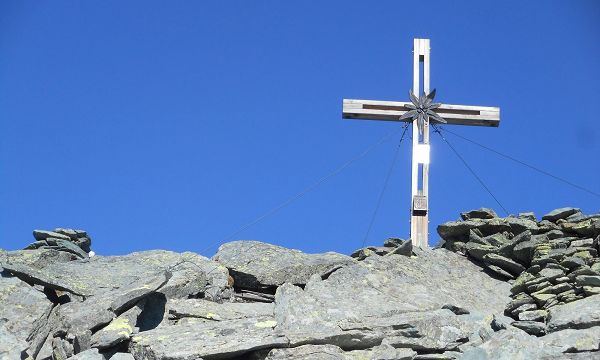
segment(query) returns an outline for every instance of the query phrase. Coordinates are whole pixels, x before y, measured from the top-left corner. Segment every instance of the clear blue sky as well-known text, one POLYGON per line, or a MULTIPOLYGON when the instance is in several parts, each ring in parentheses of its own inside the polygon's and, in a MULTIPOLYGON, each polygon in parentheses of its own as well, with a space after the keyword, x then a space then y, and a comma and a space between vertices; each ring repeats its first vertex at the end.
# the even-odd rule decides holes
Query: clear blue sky
MULTIPOLYGON (((234 1, 204 1, 0 2, 0 248, 17 249, 29 244, 33 228, 75 227, 91 232, 94 250, 103 255, 158 248, 213 254, 220 240, 308 186, 398 127, 399 123, 341 120, 342 98, 406 100, 412 77, 412 38, 431 38, 431 83, 443 103, 501 106, 502 122, 499 128, 453 127, 449 129, 600 193, 600 134, 598 117, 600 68, 600 1, 401 1, 234 1)), ((237 235, 235 239, 256 239, 312 252, 332 250, 347 254, 361 245, 398 140, 398 135, 306 196, 237 235)), ((538 216, 556 207, 576 205, 588 213, 599 212, 600 199, 532 171, 449 135, 447 136, 510 212, 535 211, 538 216)), ((430 243, 438 242, 435 225, 458 217, 459 211, 486 206, 501 211, 440 138, 432 137, 430 243)), ((380 245, 387 236, 409 236, 410 149, 405 141, 368 243, 380 245)))

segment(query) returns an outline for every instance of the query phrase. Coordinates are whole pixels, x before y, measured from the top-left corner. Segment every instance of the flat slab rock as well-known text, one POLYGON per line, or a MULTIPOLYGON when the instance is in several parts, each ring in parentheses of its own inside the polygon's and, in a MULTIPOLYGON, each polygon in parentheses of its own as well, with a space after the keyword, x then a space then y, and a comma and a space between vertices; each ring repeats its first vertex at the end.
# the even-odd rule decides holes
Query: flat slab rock
POLYGON ((79 353, 71 357, 69 357, 69 360, 104 360, 106 359, 103 355, 99 353, 98 349, 94 348, 92 348, 79 353))
POLYGON ((4 264, 27 265, 39 269, 46 267, 50 264, 60 262, 64 263, 73 260, 72 255, 68 253, 51 249, 37 249, 33 250, 24 250, 8 251, 0 250, 0 267, 4 264))
POLYGON ((460 214, 462 219, 464 220, 477 219, 488 219, 497 218, 498 216, 495 212, 494 210, 487 208, 482 208, 474 210, 473 210, 466 212, 464 212, 460 214))
POLYGON ((390 345, 383 344, 367 350, 361 350, 345 351, 339 347, 334 345, 305 345, 293 348, 274 349, 270 351, 264 360, 289 360, 293 359, 316 360, 363 360, 367 359, 390 360, 412 360, 417 353, 411 349, 401 348, 397 349, 390 345))
POLYGON ((554 222, 560 219, 564 219, 574 214, 579 213, 582 211, 578 208, 568 207, 564 207, 566 208, 561 208, 555 209, 546 214, 542 217, 542 220, 546 220, 554 222))
POLYGON ((204 322, 191 323, 181 325, 158 327, 148 331, 141 332, 131 338, 128 351, 138 360, 152 359, 188 360, 201 358, 206 360, 215 359, 228 359, 249 352, 267 348, 286 347, 289 343, 285 336, 277 334, 273 331, 276 323, 273 317, 204 322))
POLYGON ((167 301, 167 309, 170 319, 180 319, 191 318, 206 321, 218 321, 273 316, 274 312, 274 303, 238 303, 226 302, 221 304, 201 299, 175 299, 167 301))
POLYGON ((595 295, 575 301, 559 306, 554 307, 549 310, 548 332, 552 332, 570 328, 573 329, 583 329, 600 326, 600 295, 595 295))
POLYGON ((16 263, 9 258, 0 259, 0 266, 14 271, 18 277, 36 284, 84 296, 97 296, 103 293, 126 287, 141 280, 149 279, 165 271, 171 272, 172 276, 169 284, 162 289, 166 296, 181 297, 200 292, 204 290, 207 283, 223 287, 227 286, 227 270, 223 267, 209 259, 193 253, 178 253, 167 251, 156 250, 132 253, 125 256, 96 256, 88 259, 65 262, 48 262, 41 266, 30 265, 22 261, 16 263))
POLYGON ((342 304, 347 304, 349 310, 355 309, 365 314, 390 310, 418 311, 439 309, 446 305, 454 305, 470 311, 485 313, 489 312, 502 313, 505 305, 510 299, 510 284, 490 277, 478 266, 468 261, 464 257, 444 249, 419 251, 419 256, 410 257, 398 255, 370 258, 356 264, 342 268, 320 283, 316 278, 305 290, 312 291, 315 295, 328 301, 333 308, 342 304), (471 296, 475 285, 478 297, 471 296))
POLYGON ((340 267, 354 263, 357 261, 348 256, 332 252, 317 254, 308 254, 298 250, 290 249, 257 241, 234 241, 221 246, 213 259, 229 269, 231 275, 234 279, 234 285, 241 288, 254 289, 281 285, 286 282, 297 284, 305 284, 312 274, 325 275, 340 267))
POLYGON ((592 328, 577 330, 579 329, 567 329, 549 334, 540 339, 546 344, 546 348, 551 348, 562 353, 568 353, 598 351, 600 350, 600 327, 592 327, 592 328))

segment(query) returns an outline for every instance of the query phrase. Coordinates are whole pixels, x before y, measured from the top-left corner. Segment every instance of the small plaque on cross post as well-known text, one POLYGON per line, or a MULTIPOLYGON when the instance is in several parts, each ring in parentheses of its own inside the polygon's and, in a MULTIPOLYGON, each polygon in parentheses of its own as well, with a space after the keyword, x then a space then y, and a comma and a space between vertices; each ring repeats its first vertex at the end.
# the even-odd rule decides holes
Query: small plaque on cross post
POLYGON ((415 195, 413 198, 413 204, 412 215, 415 216, 425 216, 427 213, 428 209, 427 196, 423 195, 415 195))

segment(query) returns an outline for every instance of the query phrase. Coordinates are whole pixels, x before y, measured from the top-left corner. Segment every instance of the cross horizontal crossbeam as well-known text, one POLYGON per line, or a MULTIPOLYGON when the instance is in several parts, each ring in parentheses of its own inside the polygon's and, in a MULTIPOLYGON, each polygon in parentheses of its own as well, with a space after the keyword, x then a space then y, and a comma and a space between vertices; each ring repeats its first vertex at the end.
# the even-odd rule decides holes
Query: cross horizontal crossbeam
MULTIPOLYGON (((378 120, 389 121, 402 121, 409 122, 413 119, 400 120, 400 117, 405 113, 411 109, 405 106, 411 102, 385 101, 345 99, 343 101, 343 118, 348 119, 378 120)), ((473 106, 443 104, 434 110, 438 114, 451 125, 466 125, 477 126, 498 127, 500 122, 500 108, 496 107, 473 106)))

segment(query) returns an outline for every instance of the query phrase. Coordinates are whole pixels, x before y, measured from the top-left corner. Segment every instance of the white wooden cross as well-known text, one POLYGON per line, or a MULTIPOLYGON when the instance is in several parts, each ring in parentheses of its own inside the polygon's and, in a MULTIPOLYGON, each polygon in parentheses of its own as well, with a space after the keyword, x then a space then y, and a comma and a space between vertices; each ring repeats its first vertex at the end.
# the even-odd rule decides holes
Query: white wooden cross
MULTIPOLYGON (((412 168, 411 215, 411 224, 410 237, 414 245, 423 248, 428 247, 428 183, 429 161, 429 121, 426 120, 421 134, 413 122, 412 137, 413 141, 412 168)), ((401 119, 402 115, 411 110, 412 102, 343 99, 343 119, 356 119, 411 122, 413 119, 401 119)), ((442 104, 437 108, 433 110, 445 120, 447 124, 498 127, 500 120, 500 109, 496 107, 489 107, 442 104)), ((414 39, 413 56, 413 93, 417 96, 430 93, 430 39, 414 39), (421 81, 421 63, 424 67, 421 81)))

